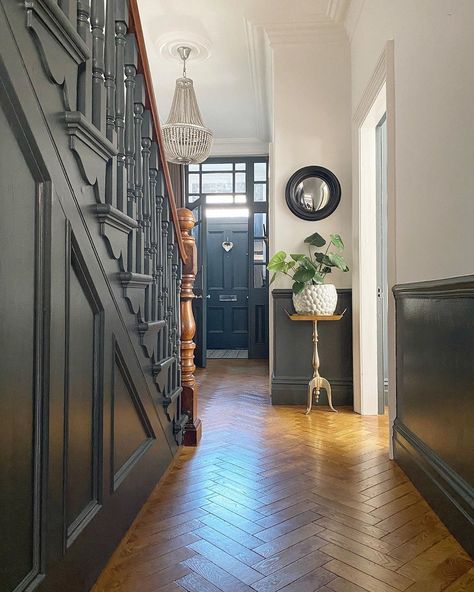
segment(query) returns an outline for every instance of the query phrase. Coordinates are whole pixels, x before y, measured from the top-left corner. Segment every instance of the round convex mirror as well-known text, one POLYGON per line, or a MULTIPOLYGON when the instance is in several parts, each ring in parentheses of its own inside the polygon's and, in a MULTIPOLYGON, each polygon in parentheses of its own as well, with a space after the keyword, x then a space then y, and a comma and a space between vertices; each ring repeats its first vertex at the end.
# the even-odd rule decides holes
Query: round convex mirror
POLYGON ((289 180, 286 189, 286 199, 289 209, 297 216, 306 220, 320 220, 330 215, 337 207, 339 203, 341 195, 341 191, 339 182, 335 175, 327 169, 317 166, 309 166, 296 171, 289 180))

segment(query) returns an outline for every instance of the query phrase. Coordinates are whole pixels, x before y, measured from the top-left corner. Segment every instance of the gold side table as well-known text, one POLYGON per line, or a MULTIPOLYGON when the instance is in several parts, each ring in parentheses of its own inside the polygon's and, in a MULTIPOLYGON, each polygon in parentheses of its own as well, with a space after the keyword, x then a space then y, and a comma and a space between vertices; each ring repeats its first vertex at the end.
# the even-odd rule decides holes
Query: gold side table
POLYGON ((312 362, 313 374, 308 386, 308 393, 307 408, 305 414, 309 414, 312 408, 313 398, 314 393, 316 393, 316 403, 318 402, 321 388, 325 389, 327 393, 329 407, 332 411, 338 413, 332 404, 332 397, 331 386, 328 380, 320 376, 319 371, 320 364, 318 350, 318 330, 317 325, 318 321, 339 321, 344 315, 345 310, 341 315, 311 315, 289 314, 289 318, 293 321, 311 321, 313 324, 313 331, 312 335, 313 345, 313 355, 312 362))

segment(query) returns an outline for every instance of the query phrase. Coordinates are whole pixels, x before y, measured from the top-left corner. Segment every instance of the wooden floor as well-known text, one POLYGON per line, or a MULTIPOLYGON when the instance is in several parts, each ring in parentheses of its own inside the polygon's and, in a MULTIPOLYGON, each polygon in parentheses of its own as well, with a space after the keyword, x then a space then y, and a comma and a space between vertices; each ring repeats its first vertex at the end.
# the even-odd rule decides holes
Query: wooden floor
POLYGON ((366 592, 440 592, 474 591, 474 567, 469 559, 396 465, 387 460, 387 418, 361 417, 344 408, 337 415, 320 407, 307 418, 300 407, 273 407, 269 405, 267 369, 262 363, 244 360, 210 360, 207 370, 199 375, 204 436, 199 449, 185 449, 163 484, 154 492, 94 588, 94 592, 254 592, 366 592))
POLYGON ((207 349, 207 359, 220 359, 224 358, 229 359, 248 359, 248 349, 207 349))

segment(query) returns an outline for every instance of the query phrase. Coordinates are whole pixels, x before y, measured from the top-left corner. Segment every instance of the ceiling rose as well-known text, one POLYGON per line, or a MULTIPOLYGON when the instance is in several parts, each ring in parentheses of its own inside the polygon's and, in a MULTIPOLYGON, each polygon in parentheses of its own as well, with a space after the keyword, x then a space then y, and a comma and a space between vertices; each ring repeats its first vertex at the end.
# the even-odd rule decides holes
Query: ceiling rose
POLYGON ((179 48, 184 46, 190 48, 191 52, 189 57, 189 61, 205 61, 211 56, 211 44, 209 40, 202 36, 195 33, 183 32, 175 32, 164 34, 157 39, 156 44, 162 57, 169 60, 180 60, 179 48))

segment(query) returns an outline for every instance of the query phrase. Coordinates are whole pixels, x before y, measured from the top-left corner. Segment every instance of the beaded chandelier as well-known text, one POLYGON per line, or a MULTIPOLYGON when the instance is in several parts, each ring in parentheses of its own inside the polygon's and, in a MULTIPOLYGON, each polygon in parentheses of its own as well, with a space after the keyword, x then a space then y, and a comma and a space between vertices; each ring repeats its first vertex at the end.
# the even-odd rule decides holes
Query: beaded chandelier
POLYGON ((211 150, 213 134, 203 123, 193 86, 193 80, 186 77, 186 62, 192 49, 182 46, 177 50, 183 62, 183 77, 176 79, 176 86, 170 113, 167 121, 162 128, 166 157, 169 162, 183 165, 200 163, 207 159, 211 150))

